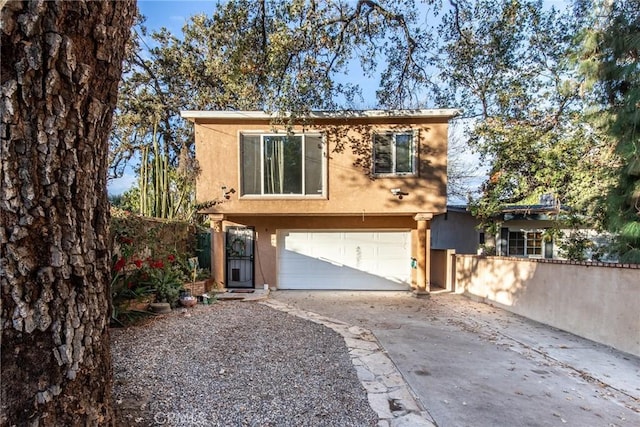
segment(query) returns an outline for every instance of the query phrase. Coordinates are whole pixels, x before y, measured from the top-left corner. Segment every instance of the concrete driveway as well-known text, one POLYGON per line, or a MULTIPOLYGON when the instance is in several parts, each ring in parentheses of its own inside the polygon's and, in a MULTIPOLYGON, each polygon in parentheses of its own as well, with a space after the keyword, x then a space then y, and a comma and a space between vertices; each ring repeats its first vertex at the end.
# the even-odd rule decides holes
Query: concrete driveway
POLYGON ((276 291, 270 297, 287 304, 368 329, 373 332, 438 426, 640 426, 640 359, 482 303, 474 302, 463 296, 445 293, 432 295, 431 299, 416 299, 408 292, 276 291))

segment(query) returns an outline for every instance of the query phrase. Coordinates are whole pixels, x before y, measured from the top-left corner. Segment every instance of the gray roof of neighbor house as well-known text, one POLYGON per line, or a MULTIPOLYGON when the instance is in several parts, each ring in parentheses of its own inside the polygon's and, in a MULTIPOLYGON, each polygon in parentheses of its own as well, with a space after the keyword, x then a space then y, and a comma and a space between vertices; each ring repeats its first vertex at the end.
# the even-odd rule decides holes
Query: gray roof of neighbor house
MULTIPOLYGON (((507 215, 524 215, 522 216, 559 213, 571 212, 571 208, 565 205, 534 204, 529 204, 527 205, 506 205, 501 209, 500 214, 507 215)), ((468 211, 471 215, 468 205, 447 205, 447 211, 464 213, 468 211)))
POLYGON ((568 212, 572 210, 569 207, 564 205, 556 205, 533 204, 529 205, 507 205, 502 208, 500 213, 527 214, 553 213, 560 212, 568 212))
MULTIPOLYGON (((457 109, 403 109, 399 110, 346 110, 324 111, 312 111, 300 118, 320 119, 354 118, 358 119, 371 118, 390 118, 394 119, 401 118, 452 118, 461 114, 463 110, 457 109)), ((181 112, 181 117, 193 121, 200 119, 232 119, 239 120, 271 119, 281 117, 289 117, 288 112, 283 115, 276 112, 250 111, 223 111, 187 110, 181 112)))
POLYGON ((469 212, 468 205, 447 205, 447 211, 460 212, 460 213, 469 212))

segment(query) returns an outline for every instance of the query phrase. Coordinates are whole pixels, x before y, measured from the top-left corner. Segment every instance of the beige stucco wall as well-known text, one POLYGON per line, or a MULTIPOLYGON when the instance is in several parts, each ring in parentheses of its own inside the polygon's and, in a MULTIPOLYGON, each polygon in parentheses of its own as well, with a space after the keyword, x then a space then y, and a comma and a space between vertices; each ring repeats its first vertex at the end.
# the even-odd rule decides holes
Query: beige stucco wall
MULTIPOLYGON (((326 163, 328 179, 325 198, 240 196, 239 158, 239 134, 243 131, 253 131, 274 132, 274 127, 266 120, 225 121, 200 119, 195 123, 196 156, 202 172, 197 180, 196 190, 197 200, 203 202, 221 198, 223 186, 237 191, 221 204, 214 206, 209 212, 226 214, 241 213, 247 215, 255 214, 284 215, 298 214, 307 215, 389 215, 422 212, 440 213, 445 211, 446 197, 447 136, 448 126, 446 118, 415 118, 410 120, 399 119, 335 120, 320 120, 303 129, 308 132, 322 131, 326 135, 327 151, 326 163), (418 176, 370 179, 367 167, 353 165, 358 162, 369 166, 371 159, 371 134, 375 129, 400 131, 417 130, 419 134, 418 163, 418 176), (409 194, 401 200, 390 193, 391 188, 398 188, 409 194)), ((280 132, 284 133, 283 128, 276 128, 280 132)), ((303 131, 299 126, 296 131, 303 131)))
POLYGON ((497 257, 482 257, 467 255, 456 255, 456 287, 471 295, 496 304, 515 313, 635 355, 640 356, 640 269, 563 263, 537 262, 529 260, 497 257))
POLYGON ((455 250, 447 249, 431 249, 431 273, 430 282, 432 287, 445 289, 451 291, 455 291, 454 286, 455 264, 455 250))

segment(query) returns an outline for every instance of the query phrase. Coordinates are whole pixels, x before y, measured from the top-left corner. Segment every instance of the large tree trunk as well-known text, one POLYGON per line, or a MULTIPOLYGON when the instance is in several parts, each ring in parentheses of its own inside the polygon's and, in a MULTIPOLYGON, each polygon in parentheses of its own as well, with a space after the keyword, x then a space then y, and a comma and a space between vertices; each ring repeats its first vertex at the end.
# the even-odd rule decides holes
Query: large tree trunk
POLYGON ((1 425, 108 425, 113 423, 111 404, 111 366, 108 334, 110 278, 110 256, 108 244, 108 203, 106 189, 108 140, 121 72, 121 64, 135 12, 135 0, 98 2, 84 1, 0 1, 2 13, 1 115, 0 228, 1 340, 1 425))

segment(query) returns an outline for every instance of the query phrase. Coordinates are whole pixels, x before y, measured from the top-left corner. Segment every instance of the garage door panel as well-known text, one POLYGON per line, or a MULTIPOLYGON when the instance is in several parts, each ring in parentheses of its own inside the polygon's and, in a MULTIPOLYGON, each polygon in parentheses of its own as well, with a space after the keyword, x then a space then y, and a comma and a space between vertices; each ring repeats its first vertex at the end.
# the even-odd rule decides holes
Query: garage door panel
POLYGON ((325 277, 321 277, 318 275, 310 276, 302 272, 298 274, 287 275, 286 281, 281 285, 282 289, 331 289, 338 290, 342 289, 349 290, 407 290, 407 285, 398 277, 384 277, 373 275, 360 271, 348 271, 341 267, 336 266, 332 271, 324 270, 325 277))
POLYGON ((410 283, 411 274, 410 265, 410 232, 404 231, 290 231, 279 232, 278 247, 278 286, 283 289, 330 289, 377 290, 406 290, 410 283))
POLYGON ((323 263, 330 264, 344 264, 345 260, 339 254, 331 253, 325 253, 321 252, 313 254, 303 254, 286 250, 281 258, 281 262, 287 263, 287 267, 290 264, 302 265, 306 268, 312 267, 317 268, 321 268, 323 263))
POLYGON ((295 253, 289 253, 286 257, 286 271, 288 272, 295 273, 299 271, 303 274, 309 274, 311 268, 313 272, 324 272, 337 265, 342 266, 342 262, 321 258, 316 258, 295 253))
POLYGON ((410 248, 400 247, 395 248, 389 247, 384 247, 382 248, 378 248, 376 255, 377 259, 384 259, 397 260, 401 259, 406 260, 410 255, 410 248))

